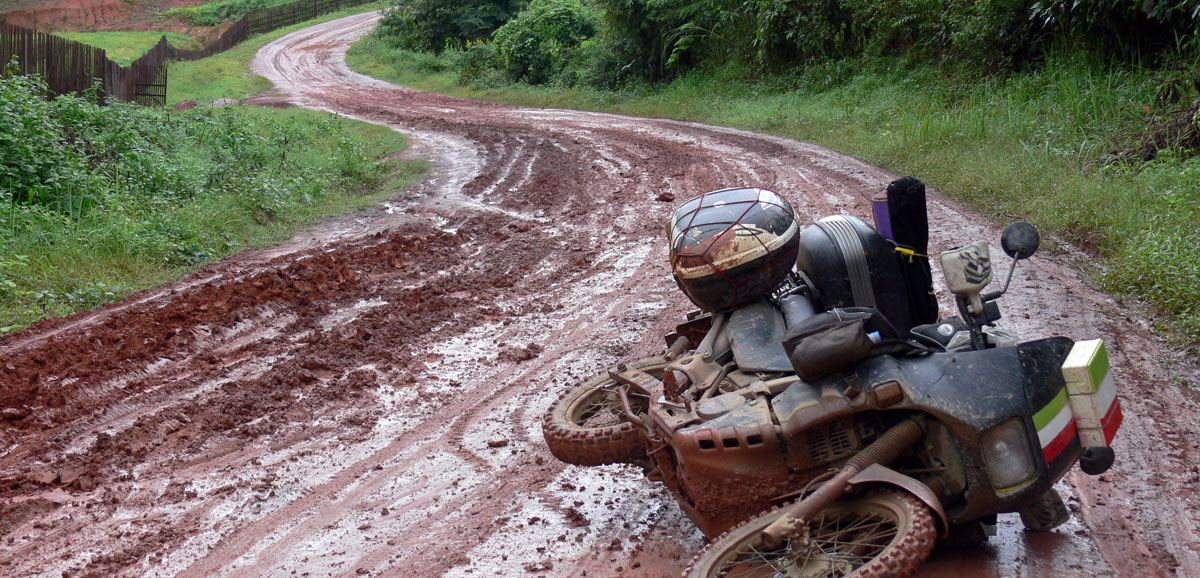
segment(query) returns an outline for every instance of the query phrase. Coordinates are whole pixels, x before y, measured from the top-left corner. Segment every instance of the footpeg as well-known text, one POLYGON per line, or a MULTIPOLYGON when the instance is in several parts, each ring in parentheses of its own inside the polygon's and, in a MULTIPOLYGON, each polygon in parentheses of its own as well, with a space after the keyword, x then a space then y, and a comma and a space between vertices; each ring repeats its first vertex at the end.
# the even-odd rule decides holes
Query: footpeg
POLYGON ((1048 531, 1066 522, 1069 518, 1069 512, 1059 493, 1052 487, 1032 504, 1023 509, 1019 513, 1022 522, 1026 528, 1032 531, 1048 531))

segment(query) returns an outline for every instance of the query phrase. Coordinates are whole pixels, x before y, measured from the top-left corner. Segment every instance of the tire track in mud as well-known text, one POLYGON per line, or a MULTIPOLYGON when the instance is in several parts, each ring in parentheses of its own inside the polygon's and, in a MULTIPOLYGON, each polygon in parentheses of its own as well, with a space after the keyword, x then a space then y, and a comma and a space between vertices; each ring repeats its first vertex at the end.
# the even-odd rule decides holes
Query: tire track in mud
MULTIPOLYGON (((378 466, 397 459, 401 453, 416 454, 436 453, 439 447, 445 448, 474 470, 485 472, 496 468, 469 448, 465 437, 483 414, 487 414, 528 386, 527 378, 564 354, 569 349, 561 344, 572 343, 594 332, 613 310, 619 310, 641 295, 651 277, 645 269, 658 269, 658 265, 645 263, 628 277, 622 288, 626 296, 608 306, 595 317, 601 320, 556 330, 549 335, 547 341, 560 344, 557 348, 547 350, 528 365, 511 365, 491 377, 497 388, 464 392, 463 399, 428 416, 428 421, 446 424, 444 428, 434 432, 419 430, 407 432, 386 447, 344 470, 333 480, 267 517, 238 531, 210 555, 217 563, 206 564, 207 559, 187 569, 181 576, 212 576, 218 574, 222 563, 247 551, 274 528, 295 519, 308 518, 304 522, 291 528, 289 534, 256 555, 255 563, 237 569, 252 575, 266 575, 280 569, 273 567, 297 546, 290 539, 302 541, 328 521, 337 518, 341 510, 375 493, 407 465, 402 464, 378 471, 378 466), (340 490, 354 487, 344 495, 340 490)), ((463 529, 453 526, 441 528, 437 523, 427 523, 389 535, 392 542, 412 542, 432 534, 454 539, 463 529)), ((441 552, 434 552, 432 559, 425 559, 430 555, 419 552, 405 558, 405 562, 432 571, 446 563, 441 552)), ((428 515, 430 520, 470 504, 476 496, 465 496, 438 504, 428 515)), ((525 488, 509 483, 489 492, 489 497, 502 503, 525 488)), ((386 546, 365 556, 358 564, 371 569, 391 556, 378 553, 394 548, 386 546)), ((465 520, 465 524, 479 524, 479 520, 465 520)), ((432 506, 428 501, 421 506, 432 506)))
MULTIPOLYGON (((412 153, 432 159, 433 176, 377 209, 331 221, 281 247, 256 251, 207 269, 169 289, 143 294, 97 312, 45 323, 0 343, 0 407, 10 410, 0 430, 0 574, 42 576, 441 575, 675 576, 702 540, 672 501, 631 467, 573 468, 554 461, 540 440, 540 415, 564 388, 624 359, 656 353, 663 335, 687 309, 668 276, 660 227, 677 201, 727 185, 758 184, 786 194, 809 221, 831 213, 869 214, 869 197, 895 176, 808 143, 699 124, 557 110, 531 110, 460 100, 388 85, 347 71, 342 57, 350 40, 373 26, 371 14, 326 23, 285 36, 262 49, 254 66, 292 102, 387 125, 414 137, 412 153)), ((1011 516, 1001 518, 1000 535, 984 548, 936 553, 922 575, 1186 575, 1200 564, 1193 507, 1198 458, 1195 402, 1170 386, 1157 343, 1143 324, 1064 265, 1081 257, 1063 246, 1027 262, 1005 304, 1006 322, 1025 335, 1105 336, 1123 387, 1127 423, 1116 444, 1122 461, 1101 480, 1073 474, 1060 487, 1079 516, 1064 529, 1047 535, 1024 534, 1011 516)), ((936 196, 929 200, 934 251, 975 239, 998 240, 998 230, 936 196)))

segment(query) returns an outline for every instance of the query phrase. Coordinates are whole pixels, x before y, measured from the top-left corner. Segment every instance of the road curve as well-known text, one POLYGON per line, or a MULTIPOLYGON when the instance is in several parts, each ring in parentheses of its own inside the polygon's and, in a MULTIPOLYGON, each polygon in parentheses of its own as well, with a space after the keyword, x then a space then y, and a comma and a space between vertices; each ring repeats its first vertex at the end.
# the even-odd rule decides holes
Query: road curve
MULTIPOLYGON (((462 100, 389 85, 348 71, 343 61, 348 44, 373 27, 378 14, 363 14, 321 24, 285 36, 262 48, 252 67, 293 103, 392 126, 413 138, 412 154, 431 160, 432 176, 378 209, 328 222, 282 246, 228 260, 164 290, 141 294, 108 308, 45 324, 0 342, 0 403, 5 408, 0 459, 0 574, 28 576, 676 576, 703 540, 663 490, 626 467, 576 468, 555 462, 541 442, 539 416, 562 389, 618 361, 657 351, 661 334, 689 308, 668 277, 661 226, 677 201, 706 190, 741 184, 767 187, 786 195, 808 221, 833 213, 868 215, 869 198, 896 175, 812 144, 707 125, 582 112, 517 108, 462 100)), ((998 536, 981 549, 938 551, 922 571, 924 576, 1187 576, 1200 572, 1195 489, 1200 480, 1197 402, 1170 380, 1179 372, 1144 322, 1092 287, 1071 265, 1084 257, 1060 245, 1023 264, 1004 306, 1007 324, 1027 336, 1062 334, 1108 340, 1126 412, 1115 469, 1095 479, 1074 471, 1060 486, 1074 514, 1071 523, 1049 534, 1025 534, 1014 516, 1001 516, 998 536)), ((934 194, 929 203, 933 251, 974 239, 999 240, 996 227, 934 194)))

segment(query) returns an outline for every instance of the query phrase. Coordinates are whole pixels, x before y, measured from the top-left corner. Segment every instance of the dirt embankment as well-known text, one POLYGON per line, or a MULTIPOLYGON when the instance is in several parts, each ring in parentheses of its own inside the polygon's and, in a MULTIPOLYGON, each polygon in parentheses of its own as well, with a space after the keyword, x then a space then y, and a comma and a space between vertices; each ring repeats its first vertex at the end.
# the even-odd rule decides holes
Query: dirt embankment
POLYGON ((162 18, 161 13, 173 8, 202 4, 206 0, 148 0, 135 2, 127 0, 21 0, 0 14, 0 22, 43 31, 86 31, 155 30, 184 33, 200 39, 206 38, 211 32, 212 28, 192 26, 177 20, 162 18))
MULTIPOLYGON (((808 221, 832 213, 867 214, 869 198, 895 175, 813 145, 703 125, 554 110, 530 110, 464 101, 386 85, 348 72, 342 60, 348 42, 374 24, 373 15, 358 15, 291 34, 264 48, 254 66, 295 102, 394 126, 415 138, 413 153, 432 159, 436 170, 428 181, 375 210, 331 221, 283 246, 224 261, 164 290, 141 294, 99 311, 45 323, 0 343, 0 574, 18 576, 675 576, 703 540, 664 492, 628 467, 573 468, 554 461, 541 441, 540 415, 562 389, 620 360, 659 351, 660 337, 688 308, 668 276, 661 225, 677 199, 726 185, 760 185, 784 193, 808 221)), ((1027 336, 1059 334, 1108 339, 1126 411, 1117 467, 1097 479, 1074 473, 1060 486, 1074 513, 1071 524, 1045 535, 1025 534, 1012 516, 1001 516, 1000 535, 984 548, 938 552, 922 572, 928 576, 1195 576, 1200 563, 1195 490, 1200 479, 1197 404, 1170 381, 1157 342, 1142 322, 1090 287, 1069 265, 1076 253, 1051 248, 1026 263, 1003 304, 1008 324, 1027 336)), ((998 240, 999 231, 942 199, 932 198, 933 250, 975 239, 998 240)))

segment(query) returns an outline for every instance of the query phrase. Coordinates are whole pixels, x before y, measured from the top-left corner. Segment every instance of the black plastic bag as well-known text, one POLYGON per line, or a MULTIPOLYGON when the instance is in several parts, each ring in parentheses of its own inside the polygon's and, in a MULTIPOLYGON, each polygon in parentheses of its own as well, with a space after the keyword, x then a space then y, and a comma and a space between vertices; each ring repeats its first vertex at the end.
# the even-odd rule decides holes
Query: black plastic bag
POLYGON ((939 319, 939 309, 933 285, 928 253, 928 225, 926 189, 922 181, 912 176, 905 176, 890 183, 887 188, 888 212, 893 241, 897 244, 896 254, 908 294, 910 309, 913 315, 914 325, 933 323, 939 319))

